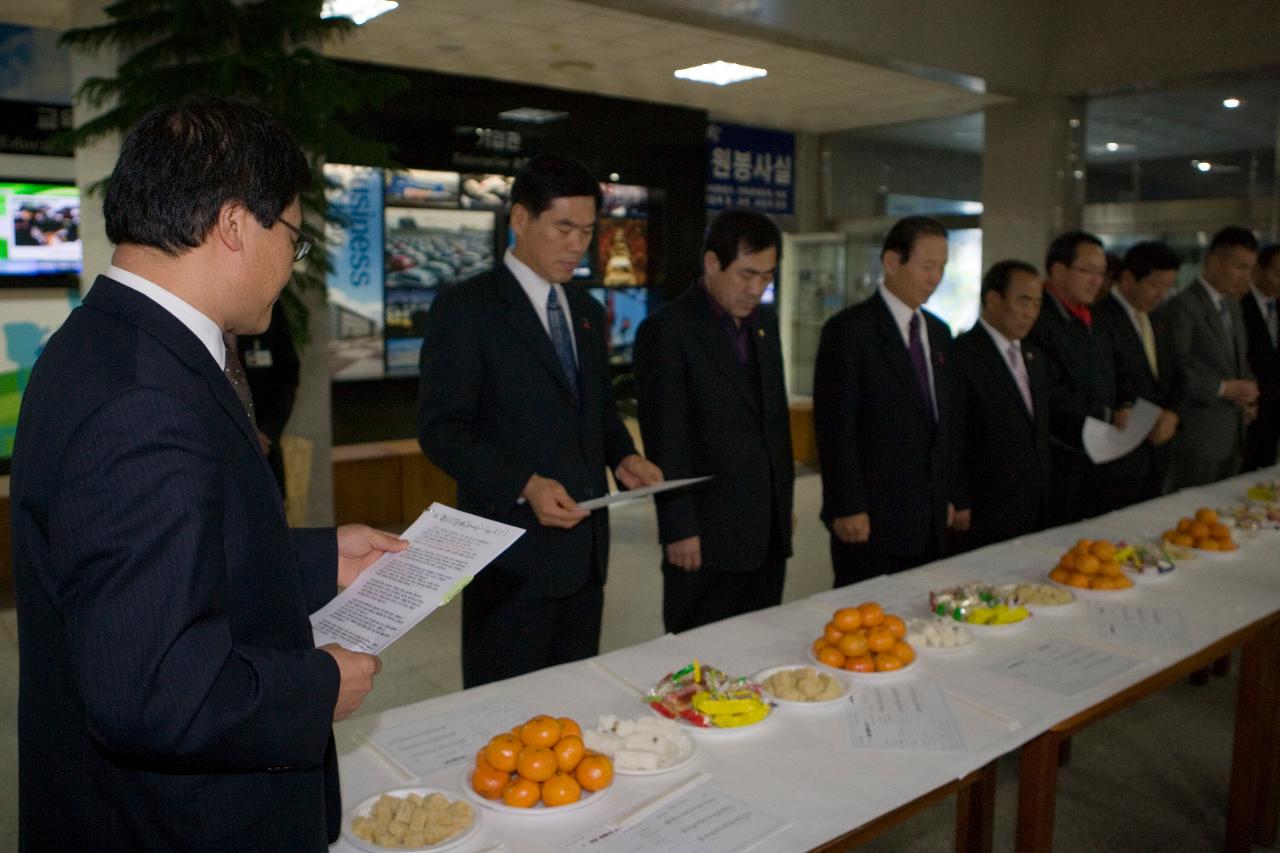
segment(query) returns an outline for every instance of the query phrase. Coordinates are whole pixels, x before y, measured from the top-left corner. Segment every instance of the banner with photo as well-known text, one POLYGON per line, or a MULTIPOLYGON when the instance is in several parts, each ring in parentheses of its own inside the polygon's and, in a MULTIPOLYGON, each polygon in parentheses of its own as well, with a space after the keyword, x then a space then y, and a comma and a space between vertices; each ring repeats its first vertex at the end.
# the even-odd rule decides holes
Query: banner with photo
POLYGON ((327 164, 324 172, 327 183, 326 196, 330 210, 340 221, 327 223, 325 229, 331 268, 326 275, 330 320, 329 370, 334 380, 382 378, 385 374, 384 337, 383 170, 369 167, 327 164))

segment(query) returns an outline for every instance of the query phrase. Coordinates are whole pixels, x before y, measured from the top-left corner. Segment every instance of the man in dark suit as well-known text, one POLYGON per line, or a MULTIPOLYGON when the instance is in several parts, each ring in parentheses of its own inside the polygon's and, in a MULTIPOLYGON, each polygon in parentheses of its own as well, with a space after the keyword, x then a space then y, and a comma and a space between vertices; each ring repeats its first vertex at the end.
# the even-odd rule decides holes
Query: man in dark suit
POLYGON ((731 209, 716 216, 706 237, 703 278, 642 323, 636 338, 635 361, 641 429, 647 454, 671 479, 711 475, 708 483, 656 496, 660 541, 663 545, 663 617, 667 632, 680 632, 724 618, 781 603, 786 560, 791 552, 794 467, 777 316, 759 303, 777 270, 782 241, 777 227, 762 213, 731 209))
POLYGON ((1050 483, 1047 381, 1043 360, 1023 342, 1040 312, 1043 288, 1037 269, 1023 261, 1006 260, 993 265, 983 278, 981 291, 982 311, 976 326, 957 338, 952 348, 956 374, 954 436, 959 477, 956 505, 970 511, 969 533, 964 538, 965 547, 980 547, 1041 529, 1050 483))
POLYGON ((1250 230, 1230 225, 1213 236, 1200 277, 1170 299, 1166 307, 1177 359, 1183 376, 1177 407, 1183 422, 1173 443, 1168 486, 1172 489, 1207 484, 1236 475, 1242 466, 1245 427, 1256 417, 1259 389, 1248 363, 1244 321, 1239 302, 1248 291, 1257 257, 1258 242, 1250 230))
POLYGON ((898 221, 886 236, 881 255, 885 283, 875 295, 832 316, 823 327, 815 367, 814 420, 823 486, 822 519, 832 534, 830 543, 836 587, 916 566, 940 557, 946 526, 967 527, 967 515, 955 518, 951 438, 952 394, 951 334, 945 323, 920 308, 940 283, 947 259, 947 232, 935 219, 913 216, 898 221))
POLYGON ((469 687, 597 654, 608 553, 608 511, 585 512, 576 502, 607 494, 606 467, 626 489, 661 481, 663 472, 639 454, 616 411, 607 365, 606 326, 600 306, 583 291, 563 287, 591 241, 600 201, 599 184, 579 162, 553 154, 535 158, 515 177, 510 222, 516 241, 498 266, 438 295, 428 315, 421 357, 419 440, 425 454, 458 482, 458 506, 528 530, 526 534, 467 587, 463 596, 463 678, 469 687))
POLYGON ((1125 253, 1117 286, 1093 308, 1096 332, 1105 338, 1115 380, 1114 409, 1131 407, 1139 397, 1162 408, 1145 442, 1124 457, 1098 467, 1094 510, 1101 513, 1160 496, 1168 472, 1170 443, 1181 420, 1174 408, 1180 396, 1180 374, 1166 318, 1156 311, 1173 286, 1182 260, 1168 245, 1151 240, 1134 245, 1125 253))
POLYGON ((1274 465, 1277 459, 1277 447, 1280 443, 1280 305, 1280 244, 1273 243, 1261 249, 1254 273, 1254 283, 1250 293, 1241 300, 1241 307, 1246 329, 1249 365, 1258 383, 1260 393, 1257 418, 1247 428, 1243 470, 1253 470, 1274 465))
POLYGON ((292 413, 300 377, 300 364, 282 303, 278 301, 272 310, 270 325, 264 333, 237 336, 237 351, 244 368, 252 397, 259 442, 267 458, 282 495, 286 487, 283 457, 280 442, 285 427, 292 413))
POLYGON ((298 195, 310 182, 304 156, 277 120, 244 102, 205 96, 157 109, 142 119, 124 142, 104 200, 107 235, 117 245, 111 265, 52 339, 34 368, 22 407, 12 467, 13 533, 20 641, 19 740, 19 850, 323 850, 338 836, 342 818, 331 724, 353 712, 372 685, 379 659, 331 645, 316 649, 308 617, 378 556, 408 544, 363 526, 290 531, 240 388, 232 335, 261 332, 296 260, 305 252, 298 195))
POLYGON ((1047 282, 1043 308, 1027 339, 1045 356, 1049 381, 1049 408, 1052 487, 1046 523, 1052 526, 1076 521, 1096 511, 1090 497, 1098 492, 1096 468, 1083 451, 1081 433, 1086 416, 1122 425, 1127 417, 1127 410, 1113 412, 1114 382, 1105 339, 1094 330, 1091 307, 1102 285, 1107 271, 1106 254, 1098 237, 1082 231, 1072 231, 1055 238, 1046 255, 1047 282))

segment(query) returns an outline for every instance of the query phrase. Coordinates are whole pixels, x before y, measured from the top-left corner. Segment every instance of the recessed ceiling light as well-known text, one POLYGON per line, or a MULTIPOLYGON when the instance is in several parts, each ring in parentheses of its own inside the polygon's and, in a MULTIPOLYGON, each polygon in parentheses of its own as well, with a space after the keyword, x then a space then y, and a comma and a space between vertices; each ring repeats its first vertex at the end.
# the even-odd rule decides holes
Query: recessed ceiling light
POLYGON ((1211 162, 1199 160, 1192 160, 1192 166, 1202 173, 1206 173, 1212 170, 1213 166, 1211 162))
POLYGON ((542 124, 565 118, 570 114, 566 112, 528 107, 521 107, 500 112, 499 117, 510 121, 537 124, 542 124))
POLYGON ((1237 98, 1231 97, 1223 100, 1221 105, 1225 108, 1230 109, 1235 109, 1242 105, 1242 101, 1237 98))
POLYGON ((717 61, 693 67, 676 70, 673 75, 677 78, 723 86, 733 83, 767 76, 767 69, 758 68, 717 60, 717 61))
POLYGON ((1106 150, 1112 152, 1118 151, 1120 147, 1119 143, 1113 142, 1107 142, 1105 146, 1106 150))
POLYGON ((361 25, 372 19, 397 8, 399 4, 390 0, 325 0, 322 9, 322 17, 326 18, 341 17, 348 17, 357 25, 361 25))

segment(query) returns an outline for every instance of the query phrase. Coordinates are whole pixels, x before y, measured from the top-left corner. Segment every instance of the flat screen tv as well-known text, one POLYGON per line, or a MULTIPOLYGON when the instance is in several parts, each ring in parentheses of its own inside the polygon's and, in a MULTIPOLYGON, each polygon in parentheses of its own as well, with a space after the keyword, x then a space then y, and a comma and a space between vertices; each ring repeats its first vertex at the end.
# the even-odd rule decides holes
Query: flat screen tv
POLYGON ((82 242, 80 236, 80 194, 75 185, 12 180, 0 181, 0 287, 77 287, 82 266, 82 242))

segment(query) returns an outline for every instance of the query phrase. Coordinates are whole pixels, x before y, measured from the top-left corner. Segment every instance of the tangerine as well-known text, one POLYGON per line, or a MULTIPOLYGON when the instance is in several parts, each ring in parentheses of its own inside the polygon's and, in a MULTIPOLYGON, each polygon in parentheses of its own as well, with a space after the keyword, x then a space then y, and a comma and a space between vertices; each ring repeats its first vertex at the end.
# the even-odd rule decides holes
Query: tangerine
POLYGON ((1084 554, 1089 552, 1093 544, 1093 540, 1083 538, 1078 540, 1074 548, 1075 552, 1079 554, 1084 554))
POLYGON ((1116 549, 1113 543, 1105 540, 1099 540, 1094 542, 1090 549, 1090 553, 1104 563, 1113 559, 1116 553, 1116 549))
POLYGON ((1176 528, 1178 532, 1184 534, 1189 533, 1191 525, 1194 523, 1193 519, 1184 517, 1178 521, 1176 528))
POLYGON ((562 726, 556 718, 545 715, 537 715, 529 720, 521 727, 520 738, 524 745, 530 747, 550 747, 559 741, 562 735, 562 726))
POLYGON ((1220 550, 1218 541, 1210 538, 1196 538, 1193 545, 1198 549, 1209 551, 1216 551, 1220 550))
POLYGON ((565 773, 559 773, 543 783, 541 793, 544 804, 549 807, 553 807, 571 804, 577 802, 581 796, 582 788, 578 781, 572 776, 565 773))
POLYGON ((1174 544, 1185 547, 1194 547, 1195 541, 1193 537, 1185 533, 1180 533, 1173 538, 1174 544))
POLYGON ((1049 577, 1056 582, 1065 584, 1072 573, 1065 568, 1060 566, 1049 572, 1049 577))
POLYGON ((1098 590, 1112 589, 1116 588, 1114 582, 1114 578, 1108 576, 1096 575, 1091 578, 1090 588, 1098 590))
POLYGON ((862 615, 857 607, 846 607, 838 610, 833 615, 832 622, 839 630, 847 632, 856 630, 862 626, 862 615))
POLYGON ((585 748, 583 741, 578 735, 565 735, 551 750, 556 756, 559 772, 566 773, 572 772, 583 757, 585 748))
POLYGON ((1230 528, 1226 525, 1220 522, 1216 522, 1210 525, 1210 533, 1211 537, 1220 541, 1230 540, 1231 536, 1230 528))
POLYGON ((896 639, 892 633, 885 628, 877 628, 868 633, 868 646, 872 652, 881 653, 886 652, 893 648, 896 639))
POLYGON ((817 657, 822 648, 829 646, 831 644, 823 637, 819 637, 814 642, 811 648, 814 656, 817 657))
POLYGON ((874 672, 876 668, 874 659, 869 655, 864 655, 859 657, 846 660, 845 664, 843 668, 850 671, 859 672, 874 672))
POLYGON ((1170 529, 1163 532, 1160 537, 1163 540, 1170 540, 1175 539, 1179 532, 1175 529, 1170 529))
POLYGON ((1228 538, 1227 540, 1219 541, 1219 551, 1233 551, 1237 549, 1239 545, 1228 538))
POLYGON ((510 780, 510 774, 496 769, 485 763, 477 766, 471 775, 471 784, 474 791, 481 796, 487 799, 499 799, 510 780))
POLYGON ((874 656, 876 671, 883 672, 898 670, 903 667, 903 662, 895 655, 891 652, 885 651, 874 656))
POLYGON ((1060 559, 1060 565, 1068 571, 1074 571, 1077 560, 1077 555, 1073 552, 1069 551, 1060 559))
POLYGON ((823 637, 827 640, 829 644, 836 644, 844 632, 837 627, 833 622, 827 622, 824 628, 824 633, 823 637))
POLYGON ((1194 540, 1202 540, 1210 537, 1210 525, 1197 521, 1191 524, 1187 532, 1194 540))
POLYGON ((866 602, 857 606, 862 616, 862 625, 866 628, 871 628, 880 625, 884 620, 884 612, 880 604, 876 602, 866 602))
POLYGON ((1066 582, 1070 586, 1082 588, 1089 588, 1090 584, 1090 575, 1078 572, 1072 572, 1066 582))
POLYGON ((1096 574, 1100 570, 1101 564, 1100 560, 1095 556, 1090 553, 1080 556, 1076 563, 1076 572, 1088 575, 1096 574))
POLYGON ((502 792, 502 800, 506 805, 517 808, 530 808, 537 804, 541 796, 541 789, 538 783, 525 778, 516 778, 510 782, 502 792))
POLYGON ((516 770, 519 776, 534 782, 542 782, 554 775, 558 768, 558 760, 556 755, 550 748, 539 746, 525 746, 517 756, 516 770))
POLYGON ((574 777, 585 791, 594 792, 601 790, 609 785, 613 778, 613 766, 607 757, 598 754, 584 757, 575 770, 574 777))
POLYGON ((913 649, 910 644, 901 640, 894 644, 892 652, 902 663, 905 666, 911 663, 915 658, 915 654, 913 649))
POLYGON ((1120 576, 1123 572, 1121 565, 1113 560, 1110 560, 1102 563, 1097 574, 1109 577, 1120 576))
POLYGON ((1195 514, 1195 521, 1203 523, 1207 525, 1213 525, 1219 521, 1219 516, 1217 512, 1209 508, 1199 508, 1195 514))
POLYGON ((847 657, 858 657, 867 653, 869 646, 867 635, 861 631, 847 633, 841 637, 837 647, 841 653, 847 657))
POLYGON ((840 668, 845 662, 845 655, 837 648, 833 646, 827 646, 820 650, 817 657, 822 664, 836 668, 840 668))
POLYGON ((507 733, 502 733, 493 737, 484 750, 485 760, 494 768, 508 773, 516 769, 517 754, 524 748, 521 740, 513 734, 507 733))
POLYGON ((1129 588, 1133 586, 1133 581, 1126 576, 1122 575, 1111 579, 1114 588, 1119 589, 1129 588))
POLYGON ((884 626, 897 639, 902 640, 906 635, 906 623, 901 617, 893 614, 885 614, 884 626))
POLYGON ((582 731, 578 723, 572 719, 567 717, 560 717, 557 721, 561 724, 562 730, 562 737, 573 735, 581 738, 582 731))

